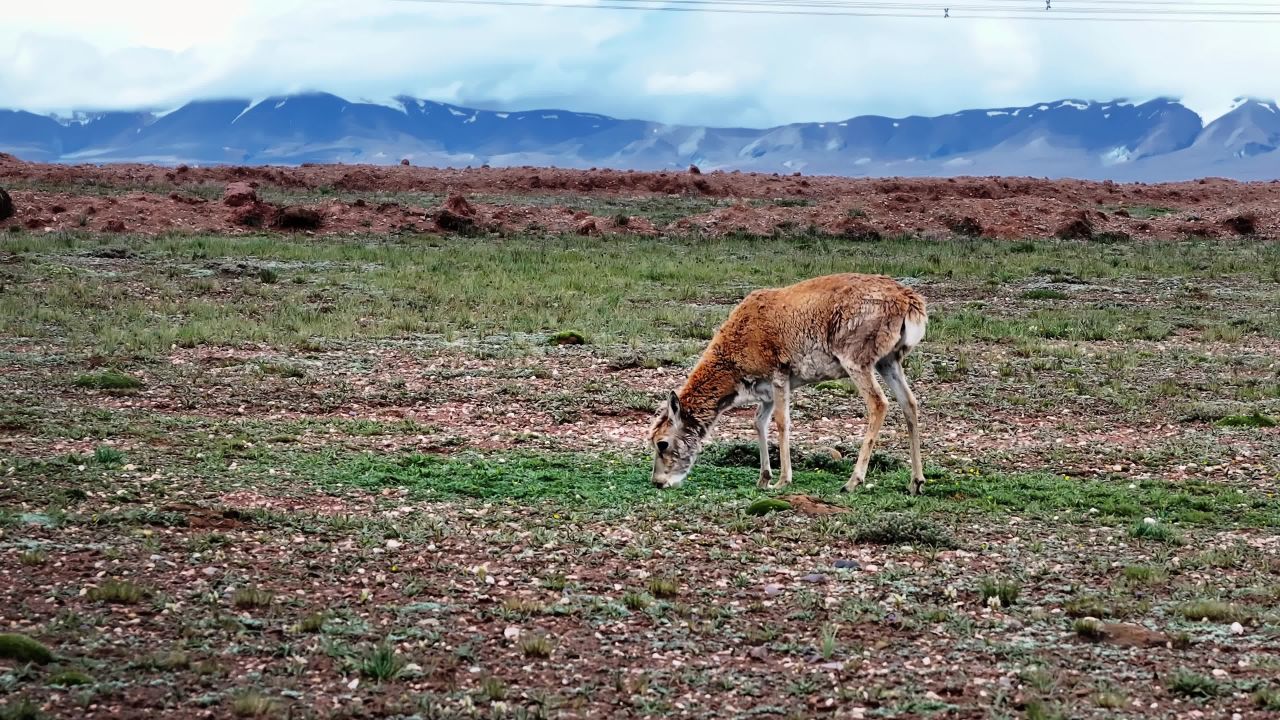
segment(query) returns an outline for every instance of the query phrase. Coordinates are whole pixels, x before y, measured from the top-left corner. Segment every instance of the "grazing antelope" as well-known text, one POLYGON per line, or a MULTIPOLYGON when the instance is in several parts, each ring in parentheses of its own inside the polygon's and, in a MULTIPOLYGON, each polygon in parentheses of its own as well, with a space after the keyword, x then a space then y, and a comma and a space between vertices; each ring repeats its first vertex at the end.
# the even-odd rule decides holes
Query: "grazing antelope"
POLYGON ((923 339, 928 321, 923 296, 885 276, 849 273, 817 277, 785 287, 753 291, 737 305, 717 331, 680 391, 672 393, 657 411, 649 439, 654 455, 652 482, 659 488, 679 487, 691 469, 711 428, 723 412, 734 407, 758 403, 755 425, 760 444, 760 488, 782 488, 792 481, 789 440, 791 391, 801 386, 849 376, 867 405, 867 429, 852 477, 841 489, 847 493, 863 481, 888 405, 871 369, 879 371, 903 409, 910 436, 912 468, 911 494, 920 494, 924 482, 919 437, 918 402, 908 386, 900 360, 923 339), (775 486, 768 456, 768 422, 771 414, 777 426, 781 476, 775 486))

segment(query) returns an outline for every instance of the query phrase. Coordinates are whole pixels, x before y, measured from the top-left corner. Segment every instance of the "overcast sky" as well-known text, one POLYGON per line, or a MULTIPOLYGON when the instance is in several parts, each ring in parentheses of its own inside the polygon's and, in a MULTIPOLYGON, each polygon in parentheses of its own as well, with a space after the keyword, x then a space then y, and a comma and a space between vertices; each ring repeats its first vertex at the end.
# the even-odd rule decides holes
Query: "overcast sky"
POLYGON ((836 119, 862 114, 943 114, 965 108, 1019 105, 1070 97, 1088 99, 1179 97, 1203 115, 1222 114, 1236 95, 1280 98, 1280 25, 1149 24, 786 17, 444 5, 386 0, 221 0, 217 3, 164 0, 44 0, 9 4, 0 14, 0 106, 61 113, 70 109, 170 108, 200 97, 259 97, 308 89, 328 90, 349 99, 384 98, 401 94, 491 109, 560 108, 671 122, 753 126, 836 119))

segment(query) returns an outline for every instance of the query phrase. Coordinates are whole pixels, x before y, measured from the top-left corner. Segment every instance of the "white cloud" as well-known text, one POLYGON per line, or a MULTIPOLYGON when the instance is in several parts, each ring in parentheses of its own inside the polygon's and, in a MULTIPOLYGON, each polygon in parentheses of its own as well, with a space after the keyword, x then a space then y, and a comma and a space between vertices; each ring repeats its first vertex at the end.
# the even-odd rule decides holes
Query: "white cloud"
POLYGON ((645 88, 648 93, 654 95, 690 95, 708 93, 722 93, 732 90, 735 86, 734 79, 729 74, 709 72, 701 69, 682 74, 673 74, 661 73, 650 75, 645 82, 645 88))
POLYGON ((837 120, 858 114, 939 114, 970 107, 1019 105, 1070 97, 1098 99, 1180 96, 1198 111, 1220 111, 1237 95, 1280 96, 1280 43, 1274 43, 1275 25, 1153 25, 870 18, 764 17, 453 5, 389 1, 357 3, 346 0, 225 0, 215 4, 145 0, 107 4, 88 0, 46 0, 6 7, 0 35, 0 97, 6 105, 41 111, 145 106, 165 109, 195 97, 256 97, 305 89, 327 90, 351 98, 404 94, 504 110, 556 107, 665 121, 763 126, 803 120, 837 120))

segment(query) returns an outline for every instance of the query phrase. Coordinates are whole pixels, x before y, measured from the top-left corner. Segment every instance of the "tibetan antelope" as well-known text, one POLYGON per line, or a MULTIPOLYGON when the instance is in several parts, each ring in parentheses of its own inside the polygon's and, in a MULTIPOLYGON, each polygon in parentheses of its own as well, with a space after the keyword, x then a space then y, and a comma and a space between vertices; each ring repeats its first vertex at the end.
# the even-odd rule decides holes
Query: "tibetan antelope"
POLYGON ((654 456, 652 483, 659 488, 678 487, 689 473, 710 430, 723 412, 734 407, 757 403, 755 427, 760 442, 760 488, 781 488, 792 482, 789 405, 794 388, 847 376, 853 381, 867 406, 867 429, 853 474, 841 491, 850 491, 863 481, 888 405, 872 371, 878 371, 904 411, 911 444, 911 494, 920 494, 924 482, 919 437, 918 402, 909 387, 900 361, 924 336, 928 319, 923 296, 886 276, 849 273, 817 277, 787 287, 755 290, 745 297, 720 326, 679 392, 672 391, 657 411, 649 439, 654 456), (768 425, 771 414, 777 427, 781 477, 774 486, 768 451, 768 425))

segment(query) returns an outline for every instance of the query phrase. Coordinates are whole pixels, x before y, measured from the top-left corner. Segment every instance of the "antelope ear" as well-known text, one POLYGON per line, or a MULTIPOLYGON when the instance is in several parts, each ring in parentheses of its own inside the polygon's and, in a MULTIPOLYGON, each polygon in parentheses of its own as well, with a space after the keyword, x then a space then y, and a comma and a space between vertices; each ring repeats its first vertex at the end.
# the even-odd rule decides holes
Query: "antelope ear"
POLYGON ((673 391, 669 393, 668 404, 668 408, 671 418, 674 419, 678 418, 680 413, 680 405, 678 397, 676 393, 673 391))

